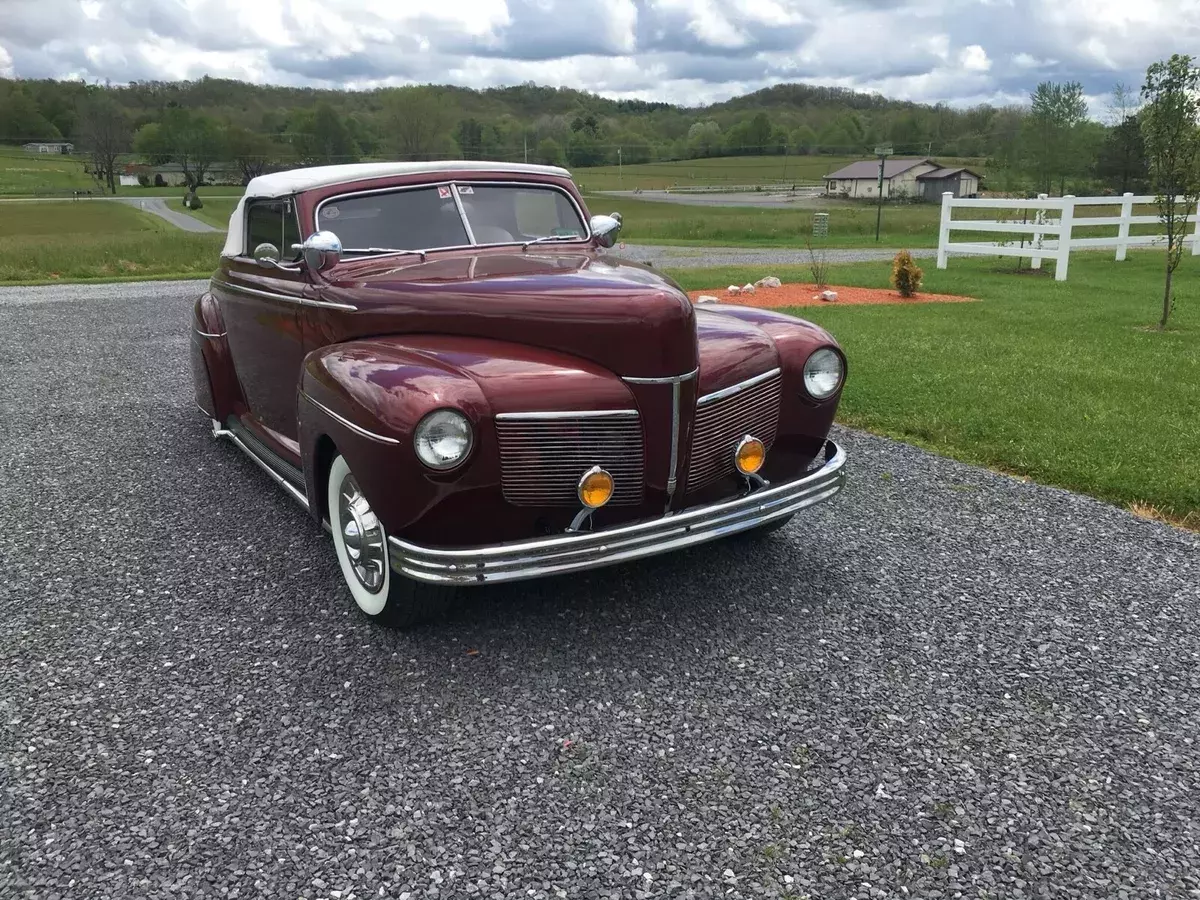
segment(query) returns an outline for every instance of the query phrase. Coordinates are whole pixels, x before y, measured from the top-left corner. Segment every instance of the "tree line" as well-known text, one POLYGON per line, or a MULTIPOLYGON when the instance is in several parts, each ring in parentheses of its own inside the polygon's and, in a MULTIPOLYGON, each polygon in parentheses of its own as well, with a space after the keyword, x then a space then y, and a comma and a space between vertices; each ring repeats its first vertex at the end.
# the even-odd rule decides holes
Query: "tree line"
POLYGON ((243 182, 269 169, 375 158, 406 159, 453 158, 511 160, 582 167, 746 155, 870 155, 877 144, 890 144, 897 155, 970 157, 985 160, 990 189, 1008 191, 1145 190, 1148 176, 1134 92, 1118 85, 1114 94, 1126 105, 1103 122, 1089 119, 1080 84, 1038 84, 1027 106, 954 108, 890 100, 874 94, 796 84, 776 86, 708 107, 694 108, 639 101, 615 101, 581 91, 529 84, 481 90, 431 85, 363 91, 342 91, 257 85, 208 77, 192 82, 144 82, 115 86, 48 80, 0 80, 0 143, 70 139, 89 155, 92 171, 111 188, 119 166, 132 156, 150 165, 178 164, 190 186, 204 184, 220 171, 243 182))

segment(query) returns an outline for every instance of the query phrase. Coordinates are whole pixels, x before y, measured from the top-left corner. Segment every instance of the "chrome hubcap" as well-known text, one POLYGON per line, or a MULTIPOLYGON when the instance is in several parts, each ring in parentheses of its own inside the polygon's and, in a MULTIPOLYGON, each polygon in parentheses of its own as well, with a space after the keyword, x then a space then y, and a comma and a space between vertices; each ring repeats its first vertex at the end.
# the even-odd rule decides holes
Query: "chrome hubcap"
POLYGON ((355 575, 360 584, 374 594, 382 588, 386 571, 386 544, 382 527, 353 476, 348 474, 342 481, 339 490, 339 518, 343 543, 355 575))

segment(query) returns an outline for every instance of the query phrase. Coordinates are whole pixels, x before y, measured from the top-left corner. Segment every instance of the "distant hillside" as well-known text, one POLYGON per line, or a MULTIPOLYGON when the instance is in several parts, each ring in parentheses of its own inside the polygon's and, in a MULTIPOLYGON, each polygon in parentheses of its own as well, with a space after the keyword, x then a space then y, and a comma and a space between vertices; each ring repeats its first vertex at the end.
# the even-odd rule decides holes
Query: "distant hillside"
MULTIPOLYGON (((184 167, 186 177, 204 179, 215 161, 231 162, 244 180, 269 168, 370 159, 480 158, 564 164, 578 168, 725 157, 866 156, 879 144, 890 144, 898 155, 985 158, 1010 190, 1018 188, 1018 170, 1029 165, 1025 108, 979 106, 968 109, 913 103, 845 89, 784 83, 708 106, 692 108, 658 102, 611 100, 583 90, 526 84, 484 89, 434 85, 355 91, 261 85, 206 77, 195 81, 99 86, 76 81, 0 80, 0 144, 66 139, 84 148, 95 144, 86 123, 98 124, 129 158, 157 165, 171 160, 184 167)), ((1075 127, 1069 160, 1053 163, 1060 179, 1087 175, 1105 131, 1093 122, 1075 127)), ((1050 170, 1043 159, 1037 177, 1045 182, 1050 170)))

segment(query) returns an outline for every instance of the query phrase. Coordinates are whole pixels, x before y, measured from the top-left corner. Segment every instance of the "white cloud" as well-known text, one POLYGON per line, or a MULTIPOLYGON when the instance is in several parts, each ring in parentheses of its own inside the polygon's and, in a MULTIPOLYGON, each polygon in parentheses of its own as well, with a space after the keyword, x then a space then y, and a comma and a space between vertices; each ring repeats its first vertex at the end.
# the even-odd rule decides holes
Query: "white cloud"
POLYGON ((264 82, 355 87, 446 81, 477 87, 528 81, 588 89, 611 96, 701 104, 788 80, 842 86, 925 102, 962 104, 1023 98, 1040 79, 1080 80, 1090 96, 1104 95, 1116 81, 1139 85, 1147 64, 1172 52, 1200 46, 1200 0, 657 0, 251 0, 1 0, 4 10, 0 41, 0 74, 28 77, 77 77, 115 81, 192 78, 207 74, 264 82))
POLYGON ((992 63, 983 47, 977 44, 973 44, 963 48, 959 54, 959 62, 964 70, 972 72, 987 72, 991 67, 992 63))

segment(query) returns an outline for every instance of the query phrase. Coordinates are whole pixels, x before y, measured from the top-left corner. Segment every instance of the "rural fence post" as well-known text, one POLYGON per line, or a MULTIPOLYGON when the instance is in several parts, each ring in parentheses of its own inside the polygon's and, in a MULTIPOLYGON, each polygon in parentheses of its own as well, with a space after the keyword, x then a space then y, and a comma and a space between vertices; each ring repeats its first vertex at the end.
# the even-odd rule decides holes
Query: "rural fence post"
POLYGON ((947 269, 948 249, 950 238, 950 230, 949 226, 952 208, 953 192, 943 192, 937 260, 937 269, 947 269))
MULTIPOLYGON (((1039 251, 1042 249, 1044 233, 1040 231, 1035 231, 1032 236, 1031 245, 1035 250, 1039 251)), ((1040 208, 1036 211, 1035 220, 1035 225, 1043 225, 1045 221, 1045 208, 1040 208)), ((1031 269, 1041 269, 1043 256, 1034 254, 1031 258, 1031 269)), ((1038 193, 1037 200, 1044 200, 1048 199, 1048 194, 1044 193, 1038 193)))
POLYGON ((1122 261, 1126 259, 1130 229, 1130 221, 1133 210, 1133 192, 1127 192, 1123 194, 1121 210, 1121 220, 1117 238, 1116 261, 1122 261))
POLYGON ((1057 251, 1055 277, 1055 281, 1063 281, 1067 280, 1068 266, 1071 247, 1075 200, 1075 195, 1065 195, 1062 199, 1062 210, 1060 220, 1060 232, 1057 251))
POLYGON ((1193 234, 1192 251, 1192 256, 1200 256, 1200 204, 1198 202, 1195 214, 1195 225, 1193 234))

